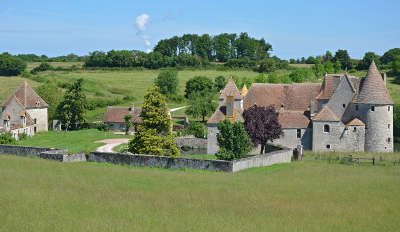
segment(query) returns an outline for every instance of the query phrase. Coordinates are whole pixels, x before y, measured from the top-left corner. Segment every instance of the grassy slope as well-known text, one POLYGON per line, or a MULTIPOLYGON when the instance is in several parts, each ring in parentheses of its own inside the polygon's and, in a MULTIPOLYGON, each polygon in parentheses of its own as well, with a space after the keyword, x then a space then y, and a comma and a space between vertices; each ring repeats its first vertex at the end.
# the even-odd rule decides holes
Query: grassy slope
POLYGON ((400 191, 399 179, 400 171, 399 167, 354 167, 350 165, 330 164, 320 161, 310 161, 253 169, 235 174, 207 172, 165 170, 144 168, 128 168, 119 166, 95 164, 70 164, 44 160, 1 155, 0 160, 0 231, 190 231, 397 231, 400 226, 400 202, 398 198, 400 191))
POLYGON ((18 145, 46 147, 61 148, 68 149, 69 152, 92 151, 96 150, 96 148, 105 144, 101 143, 93 143, 96 141, 106 139, 114 138, 129 137, 122 135, 116 135, 110 132, 102 132, 95 129, 91 129, 87 130, 84 130, 65 132, 50 131, 45 133, 40 133, 31 138, 18 142, 18 145))

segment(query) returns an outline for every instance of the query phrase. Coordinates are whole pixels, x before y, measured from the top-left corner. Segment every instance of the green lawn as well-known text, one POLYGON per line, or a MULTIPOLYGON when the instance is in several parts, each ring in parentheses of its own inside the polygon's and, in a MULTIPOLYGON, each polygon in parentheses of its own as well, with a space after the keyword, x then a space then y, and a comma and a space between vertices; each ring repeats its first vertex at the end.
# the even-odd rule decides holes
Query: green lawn
POLYGON ((18 145, 31 146, 46 147, 61 148, 68 149, 69 152, 95 151, 97 147, 104 145, 103 143, 93 143, 96 141, 106 139, 114 138, 129 137, 124 135, 116 135, 110 132, 103 132, 96 129, 86 129, 88 130, 71 131, 67 132, 61 131, 63 132, 51 131, 37 134, 33 137, 18 142, 18 145))
POLYGON ((308 161, 247 170, 236 174, 185 170, 169 170, 150 168, 138 168, 90 163, 60 163, 53 161, 12 156, 0 155, 0 231, 166 231, 337 231, 397 231, 400 226, 400 178, 400 167, 378 167, 329 164, 325 161, 308 161))

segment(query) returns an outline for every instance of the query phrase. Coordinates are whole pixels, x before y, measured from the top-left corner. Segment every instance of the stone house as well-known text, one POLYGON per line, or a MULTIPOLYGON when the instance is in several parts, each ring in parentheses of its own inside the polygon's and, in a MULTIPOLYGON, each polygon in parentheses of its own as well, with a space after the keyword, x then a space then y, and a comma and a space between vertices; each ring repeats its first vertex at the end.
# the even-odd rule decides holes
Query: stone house
POLYGON ((247 92, 240 92, 231 78, 221 94, 219 106, 208 122, 208 153, 213 155, 218 149, 216 135, 218 131, 216 126, 218 122, 226 118, 239 121, 243 121, 241 114, 246 109, 254 105, 263 106, 273 105, 279 113, 279 118, 284 134, 273 143, 292 148, 302 145, 306 149, 316 151, 356 151, 379 152, 393 152, 393 101, 386 87, 386 74, 380 74, 373 60, 365 78, 359 78, 345 74, 334 74, 326 75, 322 83, 269 84, 254 83, 247 92))
POLYGON ((48 117, 47 112, 48 108, 48 104, 31 88, 25 80, 16 91, 11 95, 7 101, 3 103, 2 108, 1 118, 0 125, 0 133, 11 132, 14 138, 18 139, 18 135, 24 133, 29 136, 33 136, 35 133, 48 131, 48 117))
MULTIPOLYGON (((104 123, 108 125, 111 131, 112 130, 118 130, 122 131, 125 130, 125 121, 124 117, 128 114, 132 115, 132 119, 131 120, 133 124, 133 125, 142 123, 142 119, 140 115, 142 108, 137 107, 135 108, 133 102, 130 107, 119 107, 109 106, 104 117, 104 123)), ((134 130, 134 125, 131 129, 132 133, 134 130)))

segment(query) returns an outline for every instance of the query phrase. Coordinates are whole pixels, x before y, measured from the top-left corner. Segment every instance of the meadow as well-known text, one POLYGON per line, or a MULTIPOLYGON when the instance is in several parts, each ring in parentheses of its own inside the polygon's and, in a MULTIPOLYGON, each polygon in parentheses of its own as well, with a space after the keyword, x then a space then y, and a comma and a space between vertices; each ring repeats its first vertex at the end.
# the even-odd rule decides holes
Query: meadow
POLYGON ((28 137, 27 139, 18 141, 17 143, 18 145, 27 146, 43 147, 54 148, 59 148, 66 149, 70 152, 77 152, 94 151, 105 143, 94 143, 97 141, 106 139, 119 138, 129 138, 129 136, 123 135, 117 135, 110 132, 106 132, 95 129, 85 129, 87 130, 67 131, 69 132, 61 131, 51 131, 44 133, 39 133, 32 137, 28 137))
POLYGON ((363 231, 397 231, 400 226, 400 202, 398 198, 400 191, 399 179, 400 171, 399 166, 358 166, 338 164, 329 164, 325 161, 304 161, 247 170, 235 174, 187 170, 170 170, 151 168, 138 168, 92 163, 60 163, 53 161, 4 155, 0 155, 0 231, 177 231, 363 231))

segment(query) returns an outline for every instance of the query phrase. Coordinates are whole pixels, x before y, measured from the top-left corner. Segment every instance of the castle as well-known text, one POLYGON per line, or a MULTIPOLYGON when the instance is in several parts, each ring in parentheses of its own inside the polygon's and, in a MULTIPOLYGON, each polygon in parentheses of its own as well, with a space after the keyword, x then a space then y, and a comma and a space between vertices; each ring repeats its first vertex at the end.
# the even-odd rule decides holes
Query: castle
POLYGON ((216 136, 218 132, 217 123, 227 118, 233 121, 243 121, 242 112, 253 105, 266 106, 273 105, 279 113, 279 121, 283 130, 283 135, 272 143, 292 148, 302 145, 306 149, 316 151, 340 151, 393 152, 393 101, 386 87, 386 75, 379 73, 374 61, 372 61, 365 78, 359 78, 345 74, 341 75, 331 74, 325 76, 322 83, 269 84, 253 83, 248 91, 245 85, 240 92, 232 79, 229 80, 226 86, 221 92, 219 105, 217 109, 208 121, 208 145, 207 150, 208 154, 214 154, 219 150, 216 136))
POLYGON ((18 139, 20 134, 25 134, 32 137, 35 133, 48 131, 48 116, 47 112, 48 108, 48 104, 30 87, 25 80, 20 86, 9 98, 2 106, 2 109, 0 125, 0 133, 10 132, 15 139, 18 139))

